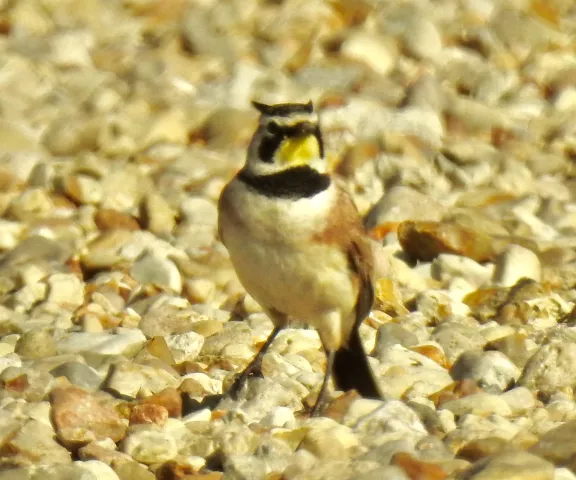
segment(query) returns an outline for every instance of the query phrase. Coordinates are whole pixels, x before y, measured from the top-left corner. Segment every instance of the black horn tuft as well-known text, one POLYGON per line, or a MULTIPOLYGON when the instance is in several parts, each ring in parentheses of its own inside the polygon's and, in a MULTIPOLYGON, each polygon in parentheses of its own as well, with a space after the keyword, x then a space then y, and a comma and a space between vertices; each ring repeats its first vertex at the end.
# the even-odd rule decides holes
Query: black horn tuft
POLYGON ((252 101, 252 104, 261 114, 269 116, 289 116, 300 113, 308 114, 313 113, 313 104, 311 100, 307 103, 288 103, 269 105, 254 101, 252 101))

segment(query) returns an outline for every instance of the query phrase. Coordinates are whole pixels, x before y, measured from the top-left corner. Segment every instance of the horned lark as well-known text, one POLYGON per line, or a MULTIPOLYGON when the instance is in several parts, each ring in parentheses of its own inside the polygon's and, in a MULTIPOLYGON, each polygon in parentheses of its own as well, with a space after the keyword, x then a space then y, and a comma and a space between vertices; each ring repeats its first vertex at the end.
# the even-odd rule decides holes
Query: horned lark
POLYGON ((259 372, 262 357, 280 330, 293 318, 316 327, 327 356, 327 368, 313 413, 322 405, 331 373, 337 388, 343 390, 355 389, 364 397, 381 398, 380 390, 374 378, 360 340, 358 328, 370 311, 373 301, 371 249, 356 208, 348 194, 332 180, 326 172, 323 140, 318 117, 311 102, 304 104, 293 103, 270 105, 253 102, 254 107, 261 113, 258 126, 249 147, 245 165, 223 191, 219 201, 219 232, 239 279, 247 291, 262 307, 274 323, 274 329, 255 359, 237 379, 230 392, 235 397, 250 375, 259 372))

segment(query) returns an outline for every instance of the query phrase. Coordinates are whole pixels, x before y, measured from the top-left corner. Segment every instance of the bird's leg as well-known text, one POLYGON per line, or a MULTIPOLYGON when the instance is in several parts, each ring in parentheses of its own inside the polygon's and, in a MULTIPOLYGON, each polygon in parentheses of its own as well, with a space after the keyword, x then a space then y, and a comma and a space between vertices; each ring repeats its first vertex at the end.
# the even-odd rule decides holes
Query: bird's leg
POLYGON ((255 357, 239 376, 236 379, 228 391, 228 395, 233 399, 237 399, 238 394, 245 384, 249 377, 254 376, 261 376, 261 365, 263 357, 282 328, 282 327, 275 326, 268 338, 255 357))
POLYGON ((322 407, 324 403, 324 398, 326 394, 329 381, 332 374, 333 366, 334 364, 335 352, 331 350, 326 350, 327 359, 326 370, 322 384, 316 401, 310 413, 312 417, 319 415, 322 407))

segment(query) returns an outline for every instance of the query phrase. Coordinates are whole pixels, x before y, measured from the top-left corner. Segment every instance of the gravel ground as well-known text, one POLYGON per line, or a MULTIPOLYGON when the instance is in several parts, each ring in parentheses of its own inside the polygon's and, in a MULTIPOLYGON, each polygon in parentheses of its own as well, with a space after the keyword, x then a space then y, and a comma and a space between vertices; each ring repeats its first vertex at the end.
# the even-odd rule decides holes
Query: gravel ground
POLYGON ((163 480, 345 480, 576 480, 576 128, 576 6, 573 0, 106 0, 0 0, 0 385, 0 479, 163 480), (330 166, 348 185, 374 239, 378 273, 376 305, 360 331, 387 399, 365 400, 352 393, 333 392, 325 416, 311 419, 303 412, 314 402, 326 360, 313 330, 290 329, 281 333, 263 362, 264 378, 254 378, 238 401, 207 402, 223 392, 269 334, 273 325, 240 286, 216 233, 216 201, 223 186, 240 166, 257 117, 249 102, 306 101, 311 98, 320 110, 330 166))

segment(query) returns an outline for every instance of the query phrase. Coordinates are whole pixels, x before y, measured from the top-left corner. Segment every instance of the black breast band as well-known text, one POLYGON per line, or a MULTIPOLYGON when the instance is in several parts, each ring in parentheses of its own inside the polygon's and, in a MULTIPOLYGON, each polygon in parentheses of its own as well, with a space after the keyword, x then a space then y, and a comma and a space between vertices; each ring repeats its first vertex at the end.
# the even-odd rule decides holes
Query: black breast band
POLYGON ((252 190, 262 195, 269 197, 286 198, 290 199, 309 198, 325 190, 330 186, 331 180, 329 175, 320 173, 308 166, 298 166, 276 173, 268 175, 252 175, 245 171, 239 173, 238 178, 252 190))

